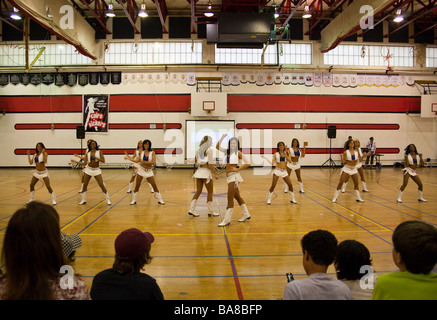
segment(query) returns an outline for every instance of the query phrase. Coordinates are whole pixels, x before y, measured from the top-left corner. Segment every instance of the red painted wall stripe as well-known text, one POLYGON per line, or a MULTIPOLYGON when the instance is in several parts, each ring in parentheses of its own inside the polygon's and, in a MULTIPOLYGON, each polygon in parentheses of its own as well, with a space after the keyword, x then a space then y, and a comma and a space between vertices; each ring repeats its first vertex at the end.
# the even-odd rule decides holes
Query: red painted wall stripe
POLYGON ((279 95, 228 95, 228 107, 230 112, 361 112, 384 113, 406 113, 407 109, 409 113, 420 113, 421 102, 420 97, 401 97, 379 96, 333 96, 325 95, 321 96, 279 95))
MULTIPOLYGON (((127 130, 150 129, 163 129, 164 125, 163 123, 159 123, 153 124, 156 128, 151 128, 152 124, 128 124, 130 123, 124 124, 113 124, 109 124, 109 130, 127 130)), ((45 123, 43 124, 16 124, 15 127, 16 130, 51 130, 51 123, 45 123)), ((83 124, 74 124, 56 123, 54 125, 54 129, 72 129, 76 130, 76 127, 83 124)), ((165 125, 167 129, 180 129, 183 125, 179 123, 169 123, 165 125)))
MULTIPOLYGON (((182 94, 172 95, 110 95, 109 102, 109 112, 188 112, 191 102, 191 94, 182 94)), ((5 108, 7 113, 32 113, 36 112, 40 113, 49 112, 82 112, 83 99, 81 95, 57 96, 0 96, 0 105, 5 108)))
MULTIPOLYGON (((245 154, 273 154, 276 152, 276 148, 242 148, 241 151, 245 154)), ((327 148, 307 148, 309 147, 305 148, 306 154, 329 154, 330 150, 331 149, 327 148)), ((377 147, 377 153, 384 154, 397 154, 401 151, 400 150, 399 148, 391 148, 387 147, 381 148, 377 147)), ((332 155, 333 154, 339 154, 343 152, 343 148, 333 147, 331 150, 332 155)))
MULTIPOLYGON (((47 151, 48 155, 69 155, 74 156, 74 154, 80 154, 82 149, 65 149, 48 148, 47 151)), ((131 148, 121 149, 110 149, 99 148, 105 155, 124 155, 125 150, 129 154, 134 154, 135 149, 131 148)), ((174 148, 170 149, 162 148, 152 148, 156 155, 171 154, 182 154, 183 150, 180 148, 174 148)), ((20 148, 14 150, 15 155, 27 155, 27 150, 31 150, 32 155, 36 147, 31 147, 27 149, 20 148)), ((86 144, 85 142, 82 153, 86 152, 86 144)))
MULTIPOLYGON (((330 126, 335 125, 337 129, 341 129, 368 130, 399 130, 400 126, 397 124, 344 124, 332 123, 328 124, 324 123, 323 124, 315 123, 307 123, 305 129, 326 129, 330 126)), ((296 128, 295 123, 239 123, 236 125, 237 129, 285 129, 289 130, 296 129, 303 130, 303 123, 298 123, 296 128)))

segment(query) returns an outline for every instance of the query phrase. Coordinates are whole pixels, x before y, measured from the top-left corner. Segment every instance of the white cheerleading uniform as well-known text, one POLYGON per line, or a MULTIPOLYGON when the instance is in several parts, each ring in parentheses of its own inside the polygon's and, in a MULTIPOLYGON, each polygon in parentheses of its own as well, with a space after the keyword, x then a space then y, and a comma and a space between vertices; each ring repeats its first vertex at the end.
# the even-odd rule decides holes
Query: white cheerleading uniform
MULTIPOLYGON (((286 166, 292 170, 297 170, 301 168, 299 161, 295 162, 288 162, 286 166)), ((291 151, 294 153, 294 157, 300 157, 301 153, 299 148, 298 151, 291 151)))
MULTIPOLYGON (((209 163, 208 160, 208 156, 203 155, 205 154, 200 154, 200 152, 197 152, 196 159, 199 167, 196 171, 193 176, 194 178, 203 179, 207 179, 206 183, 209 183, 212 178, 213 178, 212 173, 210 168, 206 168, 202 167, 204 165, 209 163)), ((206 152, 208 153, 210 149, 208 148, 206 152)))
MULTIPOLYGON (((287 172, 286 168, 278 168, 276 167, 273 172, 273 174, 279 177, 284 178, 288 176, 288 172, 287 172)), ((286 157, 281 157, 279 152, 276 152, 275 155, 276 159, 276 163, 282 162, 286 162, 286 157)))
MULTIPOLYGON (((402 170, 406 172, 403 174, 408 174, 412 177, 417 176, 417 174, 416 170, 410 167, 406 167, 402 170)), ((413 158, 411 154, 408 154, 408 158, 409 164, 415 164, 419 163, 419 160, 417 159, 417 155, 413 158)))
MULTIPOLYGON (((49 177, 48 170, 39 171, 35 169, 34 171, 33 169, 33 176, 38 179, 48 178, 49 177)), ((34 162, 37 163, 41 162, 39 158, 41 157, 41 160, 43 156, 42 152, 40 155, 35 154, 34 162)))
MULTIPOLYGON (((343 171, 349 175, 353 175, 358 173, 357 167, 356 166, 352 166, 345 164, 341 170, 340 173, 341 175, 343 171)), ((359 160, 357 157, 359 156, 354 152, 354 155, 351 154, 350 150, 346 150, 346 161, 359 160)))
MULTIPOLYGON (((358 150, 356 150, 359 154, 359 158, 362 158, 363 154, 361 148, 358 148, 358 150)), ((355 167, 357 168, 355 169, 360 169, 362 167, 363 163, 361 162, 358 162, 355 167)), ((359 159, 357 160, 359 161, 359 159)))
MULTIPOLYGON (((237 184, 244 182, 239 172, 231 172, 226 174, 227 178, 227 182, 228 184, 232 182, 234 182, 237 187, 239 185, 237 184)), ((232 164, 239 164, 239 160, 238 155, 239 154, 233 153, 228 157, 227 158, 227 163, 232 164)))
MULTIPOLYGON (((100 167, 91 167, 87 164, 83 170, 83 173, 93 177, 97 176, 102 174, 100 167)), ((89 163, 91 159, 91 152, 90 150, 87 154, 87 157, 89 163)))
MULTIPOLYGON (((145 178, 153 177, 154 175, 153 170, 151 169, 146 169, 142 166, 139 164, 137 168, 138 168, 137 174, 145 178)), ((143 151, 140 156, 140 160, 145 161, 149 161, 149 158, 152 157, 153 153, 153 151, 149 152, 149 156, 145 156, 145 152, 143 151)))

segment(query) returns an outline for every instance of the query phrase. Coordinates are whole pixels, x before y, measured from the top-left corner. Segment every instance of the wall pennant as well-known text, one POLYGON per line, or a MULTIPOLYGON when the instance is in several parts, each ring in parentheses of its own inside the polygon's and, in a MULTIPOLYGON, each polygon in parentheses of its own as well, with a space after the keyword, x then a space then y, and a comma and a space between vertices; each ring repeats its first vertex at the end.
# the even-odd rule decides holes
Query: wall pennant
POLYGON ((274 83, 275 85, 279 85, 282 84, 282 74, 280 73, 275 73, 274 76, 274 83))
POLYGON ((227 86, 229 86, 231 82, 231 78, 229 74, 227 73, 222 73, 222 85, 227 86))
POLYGON ((68 75, 67 73, 67 85, 71 87, 75 86, 77 83, 77 74, 73 73, 69 73, 68 75))
POLYGON ((357 86, 357 75, 355 74, 350 74, 349 79, 349 86, 352 88, 356 88, 357 86))
POLYGON ((298 84, 302 85, 305 84, 305 74, 301 73, 298 73, 298 84))
POLYGON ((240 82, 244 84, 248 82, 248 77, 246 73, 241 73, 239 77, 240 78, 240 82))
POLYGON ((259 86, 264 86, 266 83, 265 79, 265 75, 262 73, 260 73, 256 75, 256 80, 257 78, 256 85, 259 86))
POLYGON ((99 83, 99 75, 101 75, 97 72, 91 72, 89 75, 89 84, 92 85, 98 85, 99 83))
POLYGON ((305 86, 313 86, 314 82, 314 74, 312 73, 306 73, 304 74, 305 80, 305 86))
POLYGON ((111 72, 110 77, 111 84, 118 85, 121 83, 122 79, 122 73, 120 72, 111 72))
POLYGON ((320 87, 322 85, 323 81, 322 77, 322 73, 314 73, 314 86, 316 87, 320 87))
POLYGON ((337 74, 334 74, 333 77, 333 82, 332 80, 333 87, 339 87, 341 84, 341 75, 337 74))
POLYGON ((25 86, 27 86, 30 82, 30 77, 28 73, 24 73, 19 75, 20 79, 20 83, 25 86))
POLYGON ((196 73, 192 72, 189 72, 187 75, 187 79, 186 81, 187 85, 192 86, 196 85, 196 73))
POLYGON ((9 84, 9 75, 7 74, 0 74, 0 86, 5 86, 9 84))
POLYGON ((99 77, 100 79, 100 84, 105 85, 109 84, 110 82, 110 73, 108 72, 101 72, 99 77))
POLYGON ((10 83, 14 85, 16 85, 20 83, 20 79, 19 74, 10 74, 10 83))
POLYGON ((289 85, 290 83, 291 78, 290 73, 285 73, 283 76, 282 83, 286 85, 289 85))
POLYGON ((231 85, 236 86, 238 86, 240 84, 239 75, 238 73, 232 73, 231 76, 231 85))
POLYGON ((31 84, 36 86, 41 84, 42 81, 41 74, 31 74, 30 77, 30 82, 31 84))
POLYGON ((87 73, 79 73, 78 76, 78 83, 80 86, 84 86, 88 84, 89 78, 89 74, 87 73))
POLYGON ((346 88, 350 86, 350 75, 348 74, 341 74, 340 77, 340 83, 341 87, 346 88))
POLYGON ((55 75, 55 79, 54 81, 55 85, 60 87, 61 86, 65 85, 67 81, 67 74, 63 73, 59 73, 55 75))
POLYGON ((325 87, 330 87, 332 84, 332 74, 330 73, 323 73, 322 78, 323 76, 323 83, 325 87))

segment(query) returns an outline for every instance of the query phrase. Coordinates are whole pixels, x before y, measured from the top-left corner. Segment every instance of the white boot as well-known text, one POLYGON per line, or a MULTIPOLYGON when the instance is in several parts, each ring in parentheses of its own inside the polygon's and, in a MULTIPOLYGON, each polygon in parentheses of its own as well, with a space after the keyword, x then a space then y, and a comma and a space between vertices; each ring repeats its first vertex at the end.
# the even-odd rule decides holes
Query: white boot
POLYGON ((29 201, 28 199, 27 203, 34 201, 34 191, 31 191, 30 194, 29 201))
POLYGON ((271 199, 273 192, 268 192, 267 200, 267 204, 270 205, 271 203, 271 199))
POLYGON ((210 216, 215 217, 220 215, 216 212, 214 212, 213 207, 212 201, 208 201, 210 202, 207 202, 208 210, 208 216, 210 216))
POLYGON ((419 197, 418 200, 422 202, 426 202, 428 201, 424 199, 423 196, 423 192, 419 190, 418 193, 419 197))
POLYGON ((232 216, 233 208, 228 208, 226 211, 225 216, 221 223, 218 224, 219 227, 221 227, 229 225, 231 221, 232 216))
POLYGON ((284 186, 284 193, 288 193, 289 190, 288 187, 287 183, 284 182, 283 184, 284 186))
POLYGON ((303 187, 303 183, 301 182, 299 182, 299 186, 300 190, 299 192, 301 193, 305 193, 303 187))
POLYGON ((334 196, 333 200, 331 201, 334 203, 336 203, 338 197, 340 192, 340 190, 336 190, 334 196))
POLYGON ((82 193, 83 191, 83 182, 81 185, 81 188, 78 193, 82 193))
POLYGON ((346 192, 347 182, 344 182, 342 188, 341 192, 344 193, 346 192))
POLYGON ((82 205, 86 203, 86 192, 82 192, 81 199, 81 203, 80 201, 79 205, 82 205))
POLYGON ((129 184, 128 188, 127 193, 131 193, 132 191, 133 182, 129 182, 129 184))
POLYGON ((164 205, 165 203, 162 198, 161 194, 158 192, 155 193, 158 199, 158 203, 164 205))
POLYGON ((55 193, 53 192, 50 194, 51 196, 53 206, 57 204, 56 197, 55 193))
POLYGON ((134 192, 132 196, 132 200, 130 204, 131 205, 135 205, 137 201, 137 198, 138 192, 134 192))
POLYGON ((404 192, 400 190, 402 189, 399 189, 397 195, 397 202, 402 203, 402 199, 401 198, 403 193, 404 192))
POLYGON ((243 217, 237 221, 242 222, 243 222, 250 219, 251 217, 248 211, 246 204, 242 204, 241 207, 241 211, 242 209, 243 217))
POLYGON ((148 184, 150 188, 152 194, 153 192, 154 194, 154 190, 153 187, 149 182, 148 184))
POLYGON ((369 190, 367 190, 366 182, 364 181, 362 181, 362 191, 365 192, 369 192, 369 190))
POLYGON ((289 191, 290 197, 290 202, 296 204, 297 204, 297 201, 295 200, 294 191, 289 191))
POLYGON ((356 201, 359 202, 363 202, 365 201, 361 198, 359 190, 355 190, 356 197, 356 201))
POLYGON ((197 203, 197 199, 193 199, 191 202, 190 207, 188 213, 190 215, 196 217, 200 216, 199 214, 195 212, 195 208, 197 203))
POLYGON ((108 191, 103 195, 105 195, 105 199, 106 199, 108 205, 111 205, 110 196, 109 197, 109 192, 108 191))

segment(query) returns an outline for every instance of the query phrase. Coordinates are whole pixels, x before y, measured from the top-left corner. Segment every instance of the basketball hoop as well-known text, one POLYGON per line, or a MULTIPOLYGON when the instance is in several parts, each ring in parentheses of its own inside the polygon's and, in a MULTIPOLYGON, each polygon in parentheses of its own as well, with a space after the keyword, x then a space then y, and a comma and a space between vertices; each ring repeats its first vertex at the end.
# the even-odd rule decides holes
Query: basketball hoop
POLYGON ((203 107, 202 105, 203 111, 204 111, 208 113, 209 114, 211 114, 215 109, 215 101, 203 101, 203 107))

